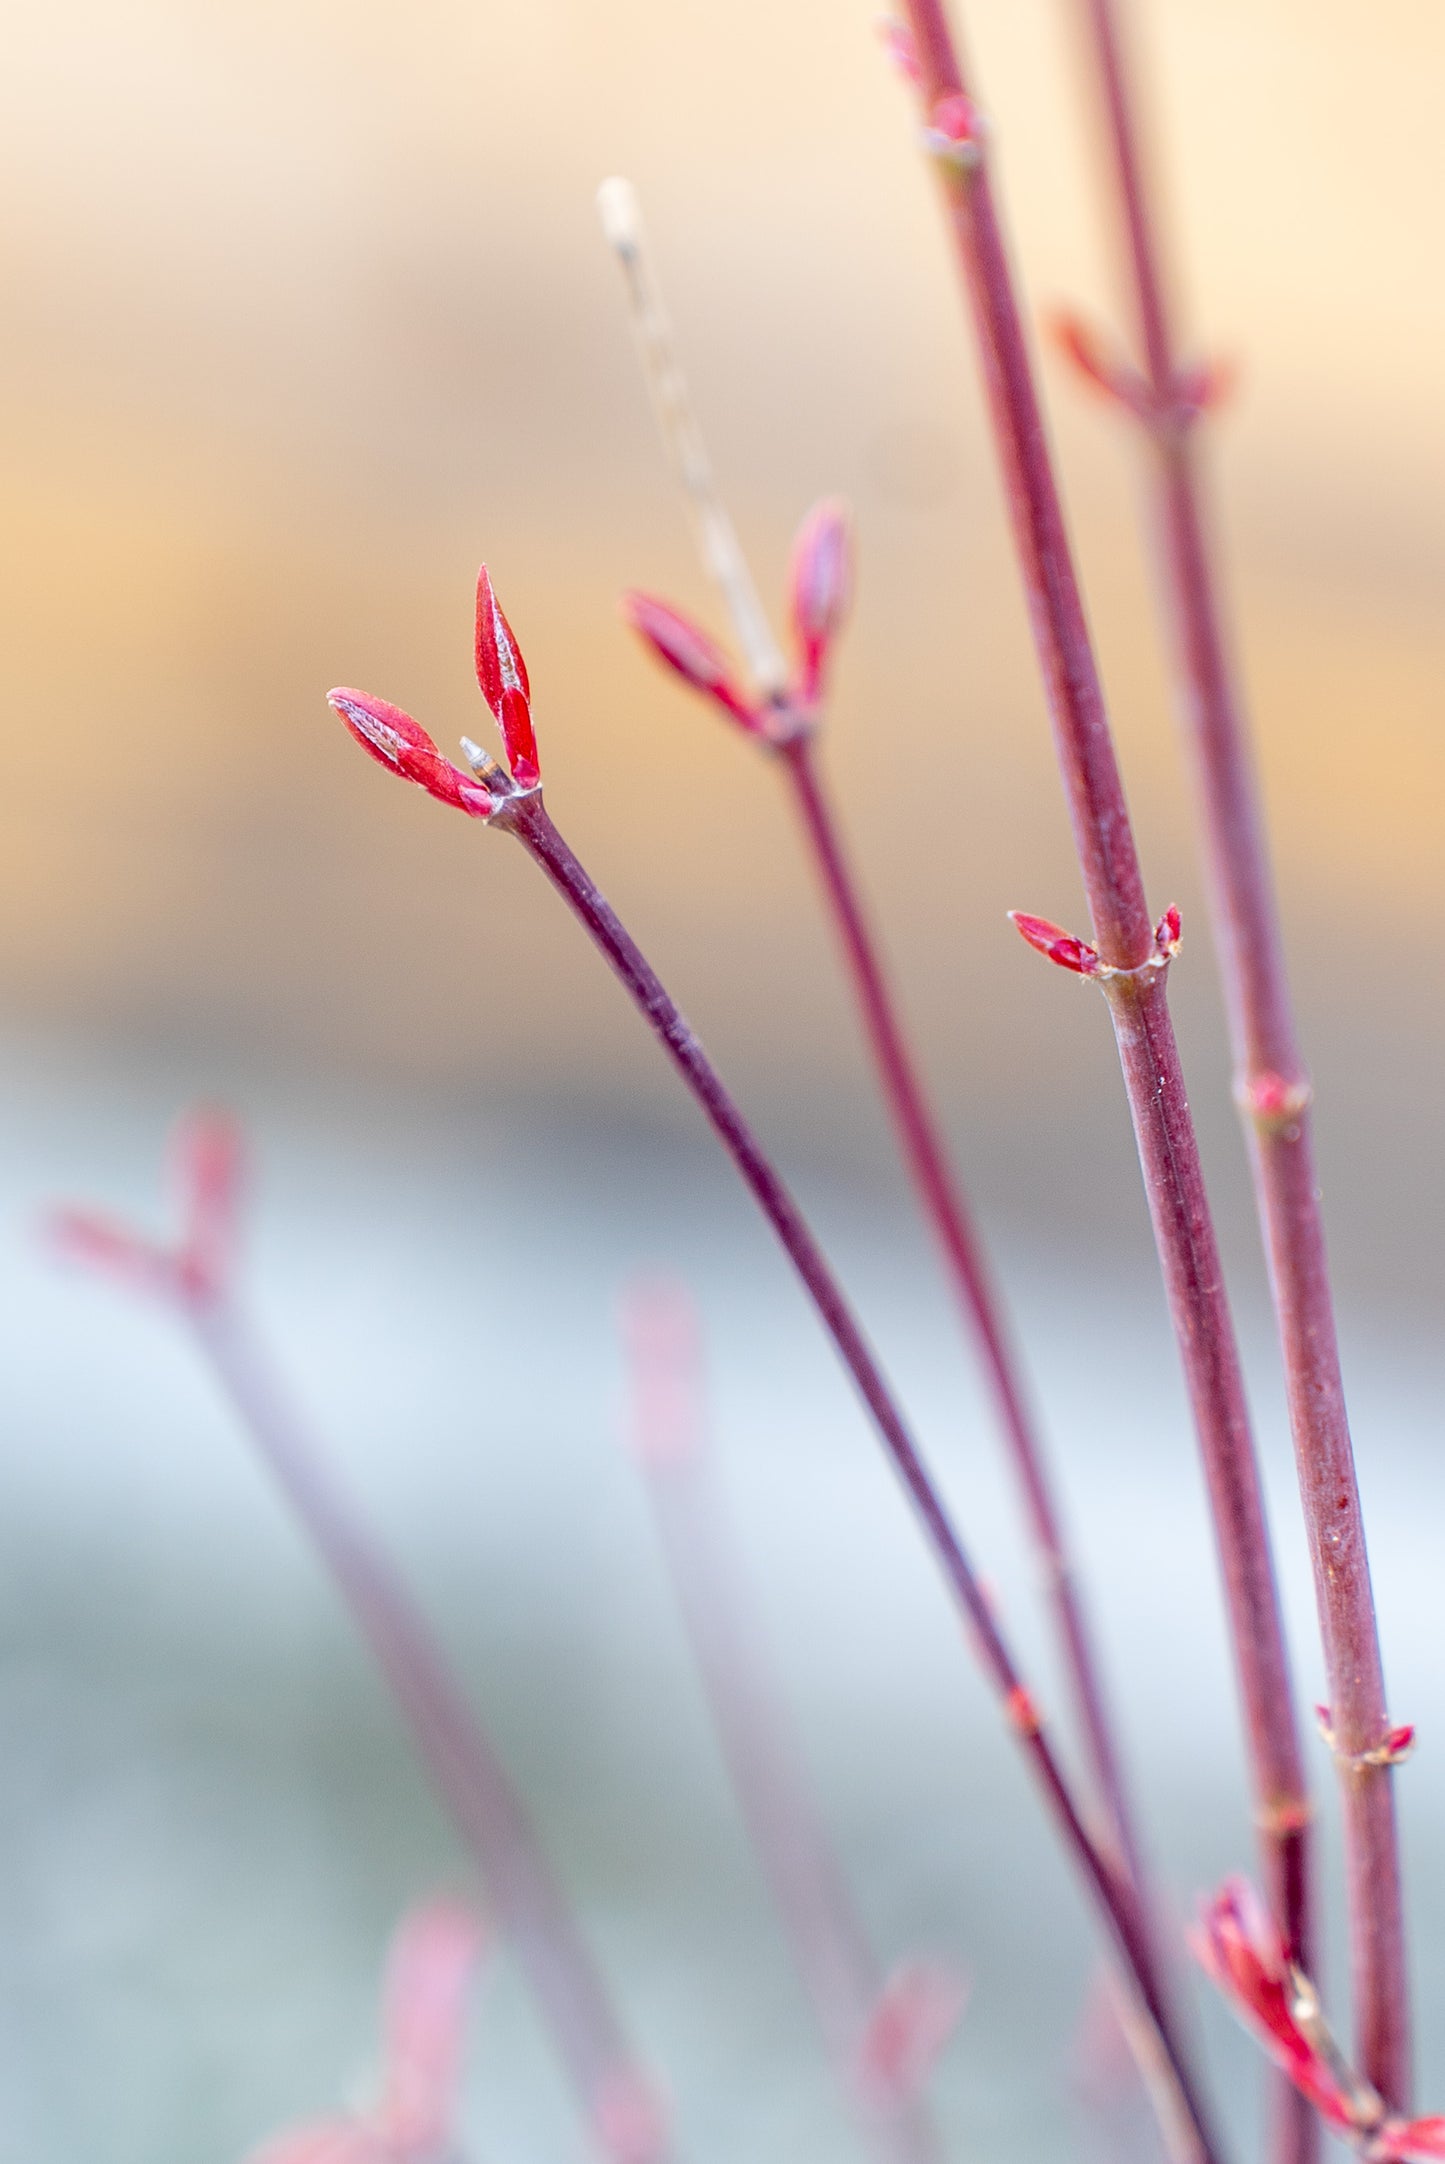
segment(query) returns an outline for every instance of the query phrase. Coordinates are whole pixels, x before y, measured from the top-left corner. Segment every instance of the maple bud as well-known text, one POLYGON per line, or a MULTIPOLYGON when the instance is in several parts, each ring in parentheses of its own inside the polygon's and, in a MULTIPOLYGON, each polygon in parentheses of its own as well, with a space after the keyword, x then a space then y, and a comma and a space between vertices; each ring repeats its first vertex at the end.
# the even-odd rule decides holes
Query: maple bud
POLYGON ((101 1270, 148 1291, 167 1290, 174 1285, 173 1259, 153 1242, 103 1214, 75 1208, 61 1208, 48 1214, 42 1231, 56 1252, 78 1263, 101 1270))
POLYGON ((410 1911, 398 1929, 388 1958, 384 2005, 385 2085, 377 2117, 388 2158, 439 2154, 448 2148, 455 2120, 462 2065, 467 1999, 486 1934, 473 1910, 444 1899, 410 1911))
POLYGON ((241 1129, 232 1116, 217 1109, 199 1109, 190 1113, 179 1123, 172 1142, 172 1157, 181 1192, 184 1232, 177 1265, 189 1290, 199 1296, 215 1295, 223 1288, 236 1245, 236 1225, 244 1167, 241 1129))
POLYGON ((984 127, 983 115, 965 93, 958 91, 945 94, 933 105, 924 134, 925 146, 930 153, 946 163, 966 172, 976 166, 981 158, 984 127))
POLYGON ((937 1959, 913 1958, 902 1962, 889 1974, 867 2020, 857 2051, 857 2072, 867 2094, 901 2100, 919 2093, 957 2024, 969 1995, 968 1979, 952 1965, 937 1959))
POLYGON ((889 57, 905 81, 916 88, 922 84, 922 69, 915 40, 910 30, 903 24, 892 18, 885 18, 878 25, 880 36, 889 57))
POLYGON ((525 663, 497 599, 485 564, 478 575, 475 642, 476 674, 481 691, 501 733, 513 779, 521 789, 534 788, 541 779, 530 705, 530 689, 525 663))
POLYGON ((810 707, 819 695, 831 645, 845 620, 851 602, 853 581, 851 521, 846 505, 838 498, 824 499, 810 511, 800 527, 793 546, 790 577, 790 616, 799 652, 798 696, 810 707))
POLYGON ((1161 957, 1171 959, 1178 953, 1182 938, 1182 929, 1180 912, 1177 906, 1170 905, 1155 927, 1155 944, 1161 957))
POLYGON ((1153 402, 1148 384, 1131 366, 1108 351, 1099 332, 1073 312, 1061 311, 1052 316, 1045 327, 1055 348, 1090 389, 1146 421, 1153 419, 1153 402))
POLYGON ((1009 916, 1019 933, 1030 946, 1060 967, 1086 977, 1097 973, 1101 964, 1097 949, 1048 920, 1019 911, 1009 911, 1009 916))
POLYGON ((621 605, 624 618, 660 659, 690 686, 712 700, 749 733, 760 733, 763 717, 740 690, 725 652, 692 620, 656 597, 634 590, 623 594, 621 605))
POLYGON ((1196 1957, 1225 1998, 1299 2090, 1334 2127, 1350 2130, 1358 2123, 1367 2094, 1341 2060, 1320 2016, 1312 1987, 1291 1966, 1281 1935, 1253 1888, 1244 1879, 1232 1879, 1202 1909, 1198 1930, 1190 1936, 1196 1957))
POLYGON ((328 704, 336 711, 357 742, 384 766, 420 787, 437 800, 463 810, 473 817, 484 818, 494 809, 493 795, 445 759, 424 729, 402 710, 364 692, 342 687, 328 692, 328 704))

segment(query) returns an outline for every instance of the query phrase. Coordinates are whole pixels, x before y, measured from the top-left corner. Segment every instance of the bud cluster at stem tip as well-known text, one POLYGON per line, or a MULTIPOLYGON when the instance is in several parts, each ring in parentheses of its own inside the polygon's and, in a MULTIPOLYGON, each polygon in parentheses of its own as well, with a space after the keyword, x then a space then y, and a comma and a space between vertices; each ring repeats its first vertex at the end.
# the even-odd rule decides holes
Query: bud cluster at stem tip
POLYGON ((1277 1927, 1250 1884, 1235 1878, 1204 1906, 1192 1942, 1197 1959, 1234 2011, 1324 2121, 1377 2164, 1403 2164, 1406 2159, 1445 2159, 1445 2117, 1406 2119, 1388 2113, 1382 2099, 1350 2068, 1326 2024, 1312 1983, 1291 1965, 1277 1927))
POLYGON ((327 699, 358 743, 378 762, 438 800, 481 820, 490 817, 503 799, 537 788, 541 779, 525 661, 497 600, 485 564, 478 578, 475 637, 475 664, 479 687, 500 731, 510 772, 462 739, 476 774, 469 774, 444 757, 427 731, 405 711, 373 695, 345 687, 331 690, 327 699))
POLYGON ((658 658, 747 733, 778 744, 811 724, 823 693, 828 662, 851 605, 853 580, 851 524, 846 506, 839 499, 827 499, 815 506, 802 523, 792 549, 788 598, 795 657, 790 681, 779 699, 761 699, 744 688, 729 656, 692 618, 659 597, 635 590, 623 595, 621 613, 658 658))

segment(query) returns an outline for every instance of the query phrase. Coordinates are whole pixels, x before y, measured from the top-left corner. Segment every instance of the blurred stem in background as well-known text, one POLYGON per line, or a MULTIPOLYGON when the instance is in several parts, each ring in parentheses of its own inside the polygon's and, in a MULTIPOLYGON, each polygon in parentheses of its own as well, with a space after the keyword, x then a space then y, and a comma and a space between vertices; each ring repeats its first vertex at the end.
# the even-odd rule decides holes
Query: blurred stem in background
POLYGON ((629 1289, 622 1317, 631 1383, 630 1445, 647 1488, 671 1585, 693 1652, 724 1762, 848 2110, 881 2164, 941 2164, 943 2150, 922 2088, 968 1994, 959 1973, 936 1961, 909 1961, 885 1979, 872 1951, 816 1805, 772 1681, 706 1440, 700 1321, 693 1301, 679 1285, 638 1283, 629 1289))
POLYGON ((531 1990, 583 2109, 594 2146, 612 2164, 674 2164, 675 2156, 656 2095, 624 2035, 622 2024, 529 1823, 522 1800, 423 1617, 351 1508, 253 1331, 235 1288, 240 1165, 238 1136, 229 1122, 204 1114, 185 1123, 179 1133, 176 1162, 184 1214, 179 1242, 165 1247, 96 1213, 68 1209, 53 1219, 54 1238, 64 1252, 164 1298, 191 1330, 222 1391, 330 1576, 389 1687, 433 1783, 485 1882, 492 1909, 531 1990))

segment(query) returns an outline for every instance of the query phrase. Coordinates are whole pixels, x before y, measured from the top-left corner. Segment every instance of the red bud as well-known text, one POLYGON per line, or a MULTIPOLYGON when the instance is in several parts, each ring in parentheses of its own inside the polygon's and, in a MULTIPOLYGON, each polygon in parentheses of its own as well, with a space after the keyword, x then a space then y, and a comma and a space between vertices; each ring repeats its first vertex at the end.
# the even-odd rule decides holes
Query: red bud
POLYGON ((244 1166, 241 1129, 230 1115, 217 1110, 199 1110, 190 1114, 179 1124, 171 1147, 182 1195, 183 1240, 178 1264, 191 1290, 200 1295, 221 1291, 233 1256, 244 1166))
POLYGON ((1433 2116, 1409 2121, 1389 2120, 1379 2130, 1375 2144, 1377 2153, 1386 2160, 1445 2159, 1445 2117, 1433 2116))
POLYGON ((867 2092, 900 2100, 919 2093, 955 2028, 969 1996, 968 1980, 954 1967, 940 1960, 915 1958, 901 1963, 888 1977, 865 2026, 857 2054, 858 2073, 867 2092))
POLYGON ((1049 319, 1046 328, 1056 349, 1090 389, 1144 421, 1153 423, 1154 407, 1148 384, 1131 366, 1107 349, 1102 336, 1079 316, 1063 310, 1049 319))
POLYGON ((762 717, 738 687, 725 652, 690 619, 657 598, 638 591, 624 593, 621 604, 623 616, 662 661, 694 689, 711 699, 751 734, 760 732, 762 717))
POLYGON ((152 1291, 170 1287, 174 1277, 172 1260, 158 1245, 103 1214, 65 1207, 50 1214, 43 1227, 50 1244, 64 1256, 152 1291))
POLYGON ((1018 911, 1010 911, 1009 916, 1019 933, 1030 946, 1060 967, 1083 976, 1091 976, 1099 970, 1100 956, 1094 947, 1068 933, 1050 921, 1018 911))
POLYGON ((790 614, 800 656, 799 695, 805 704, 812 705, 818 697, 831 644, 845 621, 851 601, 853 581, 851 523, 846 505, 837 498, 823 500, 808 513, 794 541, 790 579, 790 614))
POLYGON ((1204 1907, 1192 1944, 1198 1960, 1237 2014, 1254 2033, 1300 2091, 1332 2126, 1348 2130, 1355 2127, 1364 2091, 1342 2061, 1319 2016, 1312 1992, 1290 1965, 1280 1932, 1249 1883, 1235 1878, 1204 1907))
POLYGON ((399 1926, 388 1958, 384 2010, 386 2076, 377 2129, 388 2157, 430 2156, 450 2149, 456 2117, 468 1995, 486 1935, 472 1910, 445 1900, 411 1910, 399 1926))
POLYGON ((1155 929, 1155 944, 1161 956, 1172 958, 1179 950, 1182 936, 1181 917, 1177 906, 1171 905, 1160 919, 1155 929))
POLYGON ((908 27, 892 19, 884 19, 878 26, 886 51, 905 81, 916 87, 922 83, 922 71, 915 39, 908 27))
POLYGON ((420 787, 439 801, 466 811, 471 817, 486 818, 494 806, 492 794, 444 758, 429 735, 407 713, 389 703, 353 689, 341 688, 328 692, 328 701, 358 743, 383 765, 420 787))
POLYGON ((523 790, 535 787, 541 778, 530 706, 530 688, 524 660, 494 592, 487 568, 483 564, 478 576, 475 645, 476 670, 479 686, 500 730, 514 780, 523 790))
POLYGON ((963 169, 969 169, 978 162, 982 147, 983 123, 980 111, 962 91, 945 94, 933 106, 925 133, 925 144, 933 154, 963 169))

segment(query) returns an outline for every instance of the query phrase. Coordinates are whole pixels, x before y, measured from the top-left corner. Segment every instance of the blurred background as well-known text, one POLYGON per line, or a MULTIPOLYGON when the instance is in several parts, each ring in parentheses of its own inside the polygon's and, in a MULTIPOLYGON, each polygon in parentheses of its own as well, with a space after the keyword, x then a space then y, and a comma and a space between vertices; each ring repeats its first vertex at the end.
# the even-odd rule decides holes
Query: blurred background
MULTIPOLYGON (((223 1097, 248 1120, 257 1168, 256 1297, 317 1421, 423 1588, 676 2099, 690 2154, 757 2161, 854 2153, 719 1771, 635 1476, 620 1448, 615 1302, 636 1268, 668 1267, 695 1286, 712 1346, 716 1428, 752 1578, 832 1828, 881 1951, 948 1950, 975 1978, 938 2086, 953 2155, 1077 2155, 1090 2136, 1070 2073, 1093 1955, 1077 1898, 844 1385, 724 1168, 596 961, 518 851, 390 786, 327 715, 338 680, 404 703, 449 746, 481 713, 470 670, 471 585, 484 552, 530 663, 551 806, 735 1082, 831 1243, 1018 1629, 1032 1648, 1032 1585, 976 1386, 910 1211, 788 816, 770 778, 624 635, 617 592, 631 583, 673 595, 721 629, 668 480, 592 202, 615 170, 638 186, 714 462, 767 596, 780 590, 792 530, 825 492, 852 501, 861 549, 827 756, 871 897, 1036 1371, 1165 1875, 1179 1902, 1248 1857, 1249 1836, 1208 1542, 1106 1018, 1015 939, 1012 905, 1083 925, 1082 909, 971 359, 908 104, 861 1, 478 0, 402 9, 299 1, 12 11, 0 90, 0 2156, 17 2164, 225 2164, 286 2118, 334 2104, 368 2059, 378 1963, 395 1914, 466 1873, 344 1622, 166 1319, 59 1275, 37 1251, 36 1214, 57 1192, 154 1215, 172 1114, 196 1094, 223 1097)), ((1423 2103, 1444 2101, 1440 1528, 1443 18, 1420 0, 1140 0, 1133 11, 1200 349, 1238 358, 1241 387, 1218 439, 1218 501, 1308 1047, 1394 1711, 1425 1729, 1402 1789, 1421 1994, 1423 2103)), ((1304 1704, 1321 1694, 1304 1553, 1127 433, 1046 365, 1047 392, 1154 901, 1179 901, 1176 1007, 1255 1382, 1304 1704)), ((1036 314, 1065 300, 1119 322, 1106 208, 1069 0, 973 0, 969 25, 1017 253, 1036 314)), ((572 2164, 582 2137, 516 1981, 504 1966, 479 2014, 471 2088, 479 2155, 572 2164)), ((1206 2008, 1206 2047, 1248 2124, 1254 2065, 1206 2008)))

